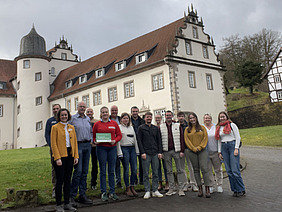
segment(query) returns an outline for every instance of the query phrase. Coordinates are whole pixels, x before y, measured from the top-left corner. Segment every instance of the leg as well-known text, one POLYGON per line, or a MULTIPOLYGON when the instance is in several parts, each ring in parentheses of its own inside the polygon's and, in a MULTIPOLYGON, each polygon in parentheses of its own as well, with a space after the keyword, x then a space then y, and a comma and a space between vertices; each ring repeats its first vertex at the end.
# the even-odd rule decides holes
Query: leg
POLYGON ((136 181, 137 177, 137 157, 135 149, 135 147, 131 147, 130 149, 131 149, 129 156, 130 167, 131 169, 130 184, 132 186, 134 186, 134 182, 136 181))
POLYGON ((62 189, 64 178, 64 164, 61 165, 63 166, 57 166, 55 160, 54 162, 54 166, 55 172, 57 177, 55 190, 56 196, 56 202, 57 206, 62 204, 62 189))
POLYGON ((190 184, 192 185, 196 185, 196 179, 195 179, 193 167, 188 154, 189 150, 187 149, 185 149, 185 156, 187 163, 189 174, 190 184))
POLYGON ((185 181, 185 175, 182 168, 182 163, 181 165, 182 158, 180 158, 180 153, 178 152, 173 152, 172 156, 173 156, 175 163, 177 171, 177 176, 179 188, 179 190, 183 190, 185 181))
POLYGON ((142 160, 141 155, 138 156, 139 164, 139 184, 141 184, 142 186, 143 182, 143 167, 142 169, 143 164, 142 160))
POLYGON ((192 165, 194 171, 194 175, 196 180, 197 185, 200 186, 202 185, 200 173, 200 168, 198 156, 198 153, 195 153, 190 150, 188 150, 188 155, 192 165))
POLYGON ((91 172, 91 186, 95 186, 97 185, 97 181, 98 167, 97 160, 96 147, 92 147, 91 154, 92 169, 91 172))
POLYGON ((117 157, 116 160, 115 169, 115 173, 116 183, 118 186, 119 188, 121 184, 121 173, 120 162, 120 158, 117 157))
POLYGON ((150 155, 146 155, 146 159, 144 159, 146 160, 142 159, 143 175, 143 180, 145 191, 146 192, 150 192, 150 187, 149 174, 149 170, 151 162, 151 157, 150 155))
POLYGON ((78 148, 79 158, 78 163, 79 164, 75 165, 73 175, 72 177, 71 188, 70 194, 71 198, 75 198, 77 194, 78 188, 80 181, 82 169, 83 159, 82 148, 81 143, 78 143, 78 148))
POLYGON ((167 175, 169 184, 169 188, 172 189, 173 189, 175 185, 174 180, 173 172, 172 163, 172 151, 168 151, 163 153, 166 166, 167 171, 167 175))
POLYGON ((212 182, 212 186, 216 187, 215 186, 215 182, 213 173, 212 164, 212 156, 210 152, 209 154, 207 164, 209 176, 210 181, 212 182))
POLYGON ((65 163, 65 167, 64 172, 65 172, 64 179, 64 183, 63 188, 64 186, 64 203, 66 206, 69 202, 70 194, 70 184, 71 178, 73 167, 74 162, 74 158, 69 154, 69 156, 65 158, 64 163, 65 163))
POLYGON ((108 180, 110 189, 109 193, 112 194, 116 193, 115 192, 115 168, 117 156, 117 151, 116 146, 112 146, 114 147, 108 147, 109 149, 107 158, 108 164, 108 180))
POLYGON ((204 149, 198 153, 198 161, 200 162, 198 162, 200 166, 200 169, 202 173, 204 181, 205 186, 211 187, 210 186, 212 185, 209 177, 209 173, 207 165, 208 155, 207 151, 208 150, 204 149))
POLYGON ((152 168, 152 191, 154 192, 158 190, 158 173, 159 163, 158 156, 157 154, 153 156, 152 157, 152 162, 151 160, 152 168))
POLYGON ((106 179, 106 172, 107 156, 108 152, 107 151, 107 147, 99 146, 96 147, 97 151, 97 156, 99 164, 100 174, 100 186, 101 192, 102 194, 107 192, 106 179))
POLYGON ((122 145, 121 149, 123 154, 123 160, 121 161, 123 161, 122 165, 123 163, 124 175, 123 175, 125 186, 128 187, 129 187, 129 165, 130 155, 128 147, 124 146, 124 148, 122 145))
POLYGON ((213 167, 215 172, 216 185, 218 186, 222 186, 223 180, 223 176, 221 162, 218 156, 218 153, 216 152, 211 155, 210 154, 212 165, 213 163, 213 167))
POLYGON ((79 186, 79 192, 80 196, 85 196, 87 188, 87 178, 89 166, 90 155, 91 153, 91 148, 92 148, 90 143, 83 143, 83 154, 82 165, 82 169, 80 181, 79 186))

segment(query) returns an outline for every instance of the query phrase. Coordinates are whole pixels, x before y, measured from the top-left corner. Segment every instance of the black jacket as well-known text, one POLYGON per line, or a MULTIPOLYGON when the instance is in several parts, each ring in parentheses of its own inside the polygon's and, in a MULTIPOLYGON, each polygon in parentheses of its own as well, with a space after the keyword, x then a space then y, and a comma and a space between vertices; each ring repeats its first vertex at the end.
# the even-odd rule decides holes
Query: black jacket
POLYGON ((131 115, 131 122, 135 132, 135 133, 137 137, 138 131, 139 126, 145 123, 145 121, 139 116, 138 115, 138 119, 135 121, 131 115))

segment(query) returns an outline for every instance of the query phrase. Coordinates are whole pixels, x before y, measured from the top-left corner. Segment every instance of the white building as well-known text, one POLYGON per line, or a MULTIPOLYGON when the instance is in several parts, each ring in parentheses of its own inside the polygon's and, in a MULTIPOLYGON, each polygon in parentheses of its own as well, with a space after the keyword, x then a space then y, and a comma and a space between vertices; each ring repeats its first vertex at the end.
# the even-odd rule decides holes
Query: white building
POLYGON ((203 23, 197 16, 197 12, 192 9, 187 16, 156 30, 93 57, 78 64, 76 55, 72 54, 72 50, 64 39, 46 54, 44 39, 32 29, 30 33, 40 41, 40 51, 27 51, 22 44, 20 54, 14 61, 0 61, 0 76, 5 75, 5 80, 0 81, 4 86, 0 91, 0 140, 1 144, 0 149, 11 148, 24 148, 44 145, 44 127, 47 120, 51 115, 51 108, 53 104, 58 103, 63 107, 68 108, 72 114, 76 113, 76 106, 79 101, 83 101, 94 110, 95 118, 99 117, 99 109, 105 105, 109 107, 116 104, 119 108, 119 112, 130 112, 131 105, 139 106, 141 114, 147 111, 163 114, 165 110, 171 110, 175 113, 179 111, 188 112, 192 111, 198 114, 200 122, 204 113, 211 113, 215 118, 219 111, 225 110, 225 99, 223 81, 224 68, 218 60, 213 42, 209 35, 205 33, 203 23), (4 70, 1 64, 11 67, 4 70))
POLYGON ((271 102, 278 102, 282 101, 282 47, 281 47, 274 60, 270 66, 268 70, 264 76, 265 80, 266 78, 268 82, 269 95, 271 102))

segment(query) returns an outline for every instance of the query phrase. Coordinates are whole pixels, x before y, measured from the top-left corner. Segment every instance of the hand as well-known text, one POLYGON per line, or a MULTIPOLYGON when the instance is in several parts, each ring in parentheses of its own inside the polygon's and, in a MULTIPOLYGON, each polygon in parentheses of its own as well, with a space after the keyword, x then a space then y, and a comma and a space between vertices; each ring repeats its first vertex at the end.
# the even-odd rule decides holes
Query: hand
POLYGON ((238 156, 239 152, 237 147, 236 149, 235 147, 234 154, 235 157, 238 156))
POLYGON ((146 160, 146 154, 144 153, 141 155, 142 159, 146 160))
POLYGON ((184 153, 182 152, 180 152, 180 158, 183 158, 184 157, 184 153))
POLYGON ((113 145, 117 142, 115 140, 111 140, 110 144, 113 145))
POLYGON ((196 151, 196 152, 200 152, 199 148, 197 146, 196 151))
POLYGON ((91 147, 96 147, 96 144, 98 143, 94 142, 90 144, 93 146, 91 147))
POLYGON ((158 154, 158 158, 161 159, 162 159, 163 155, 162 154, 158 154))
POLYGON ((222 160, 224 159, 221 153, 218 153, 219 159, 222 160))
POLYGON ((78 158, 74 158, 74 165, 78 164, 78 158))
POLYGON ((59 160, 56 160, 56 165, 58 166, 62 166, 62 162, 61 159, 57 159, 59 160))

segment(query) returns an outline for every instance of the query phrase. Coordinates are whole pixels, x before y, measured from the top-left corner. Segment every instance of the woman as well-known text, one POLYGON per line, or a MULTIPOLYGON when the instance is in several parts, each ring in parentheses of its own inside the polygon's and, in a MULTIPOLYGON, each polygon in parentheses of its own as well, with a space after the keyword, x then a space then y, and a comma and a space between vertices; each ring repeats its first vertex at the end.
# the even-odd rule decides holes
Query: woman
POLYGON ((135 133, 133 128, 130 124, 130 117, 128 113, 122 113, 121 115, 120 122, 121 123, 119 126, 122 134, 122 138, 118 144, 117 142, 117 146, 118 156, 119 157, 123 158, 122 162, 124 169, 124 180, 126 187, 126 195, 131 197, 136 196, 138 196, 137 192, 134 189, 134 184, 137 178, 137 155, 139 155, 139 150, 137 142, 135 133), (131 168, 130 185, 129 182, 129 163, 131 168))
POLYGON ((116 144, 120 141, 122 137, 120 129, 118 125, 115 121, 109 119, 109 112, 108 108, 104 106, 100 110, 100 114, 101 120, 95 123, 93 127, 93 140, 97 146, 96 148, 98 161, 99 161, 100 175, 100 187, 102 195, 101 196, 102 201, 108 201, 106 181, 106 169, 108 163, 108 180, 110 189, 109 194, 109 198, 113 200, 118 200, 119 198, 115 192, 115 167, 117 156, 117 151, 116 144), (109 137, 108 140, 100 140, 100 136, 109 137), (99 136, 97 141, 97 135, 99 136))
POLYGON ((205 148, 207 144, 208 138, 206 129, 199 124, 198 119, 195 113, 190 113, 188 117, 188 127, 186 128, 184 133, 185 143, 188 148, 188 155, 193 167, 194 173, 198 187, 198 197, 202 197, 203 195, 202 183, 200 173, 201 170, 204 180, 206 194, 206 198, 210 198, 211 197, 209 187, 211 186, 211 182, 209 178, 209 175, 207 165, 208 154, 205 148))
POLYGON ((221 162, 218 156, 218 142, 215 138, 215 132, 216 128, 215 124, 212 123, 212 118, 210 114, 205 114, 203 120, 204 118, 204 125, 207 131, 208 137, 207 152, 208 150, 208 161, 209 177, 214 187, 210 187, 210 191, 212 194, 215 190, 216 191, 220 193, 223 192, 222 184, 223 182, 223 175, 222 171, 221 162), (213 174, 213 170, 214 168, 215 176, 215 180, 213 174))
POLYGON ((77 164, 79 156, 78 153, 77 140, 74 126, 67 123, 72 117, 67 109, 63 108, 57 113, 57 117, 58 123, 53 126, 51 130, 51 149, 53 154, 54 162, 54 166, 56 177, 56 185, 55 189, 56 197, 56 211, 61 212, 65 210, 76 211, 76 209, 72 207, 69 202, 70 194, 70 184, 73 166, 77 164), (64 191, 64 206, 63 208, 62 201, 62 186, 64 191))
POLYGON ((220 159, 223 160, 229 179, 231 189, 234 193, 232 196, 237 197, 245 195, 245 187, 241 176, 240 169, 240 154, 239 150, 240 140, 240 136, 239 131, 237 125, 232 122, 226 112, 220 112, 218 116, 218 122, 216 126, 215 138, 218 140, 218 154, 220 159))

